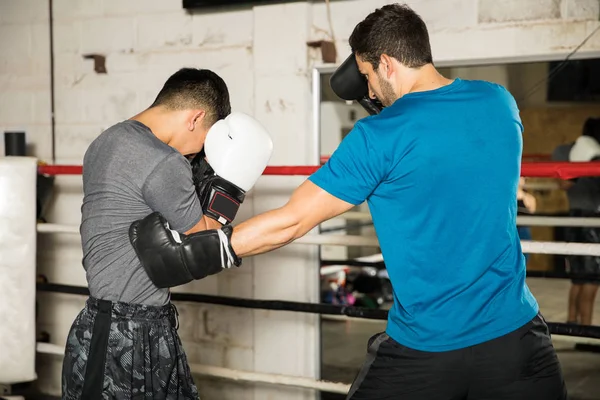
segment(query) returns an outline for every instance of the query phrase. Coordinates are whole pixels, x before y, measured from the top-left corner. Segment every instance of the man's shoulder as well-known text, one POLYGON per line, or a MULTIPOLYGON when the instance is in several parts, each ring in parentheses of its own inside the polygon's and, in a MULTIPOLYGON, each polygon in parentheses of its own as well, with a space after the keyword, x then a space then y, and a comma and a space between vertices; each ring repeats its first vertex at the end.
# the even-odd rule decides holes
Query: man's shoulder
POLYGON ((511 92, 503 85, 499 83, 485 80, 462 80, 463 84, 462 86, 464 91, 479 93, 483 94, 486 98, 491 99, 495 98, 497 99, 508 100, 512 102, 515 100, 511 92))
POLYGON ((389 131, 388 123, 384 121, 388 118, 383 112, 382 114, 368 116, 357 121, 348 136, 352 135, 357 140, 360 136, 360 141, 368 142, 371 146, 377 143, 381 143, 386 135, 389 131))
POLYGON ((465 88, 469 89, 480 90, 486 90, 502 92, 508 92, 505 86, 499 83, 491 81, 478 79, 461 79, 460 80, 465 88))
POLYGON ((100 168, 104 170, 117 170, 124 171, 131 168, 137 171, 145 171, 150 172, 159 165, 169 161, 179 166, 187 161, 178 151, 158 139, 149 129, 134 121, 122 121, 108 128, 91 142, 84 156, 84 165, 91 165, 95 168, 100 168))
POLYGON ((126 120, 115 124, 105 130, 91 142, 89 150, 111 151, 116 154, 121 153, 127 153, 133 157, 137 154, 145 154, 154 158, 158 155, 168 156, 174 153, 178 153, 175 149, 158 139, 149 129, 139 122, 130 120, 126 120))

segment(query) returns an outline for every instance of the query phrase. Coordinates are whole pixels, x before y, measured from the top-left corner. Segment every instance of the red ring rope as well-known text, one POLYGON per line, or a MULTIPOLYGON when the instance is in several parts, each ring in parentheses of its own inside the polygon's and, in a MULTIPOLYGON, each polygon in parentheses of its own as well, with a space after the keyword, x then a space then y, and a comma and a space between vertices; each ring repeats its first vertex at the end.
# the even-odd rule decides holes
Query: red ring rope
MULTIPOLYGON (((570 179, 587 176, 600 176, 600 163, 596 162, 577 163, 557 162, 541 162, 537 163, 522 163, 522 168, 521 175, 525 177, 540 177, 564 179, 570 179)), ((263 175, 298 176, 308 176, 317 170, 321 166, 270 166, 265 169, 263 175)), ((72 165, 44 165, 39 167, 39 173, 49 175, 80 175, 82 172, 82 166, 72 165)))
MULTIPOLYGON (((316 166, 270 166, 265 169, 263 175, 280 175, 289 176, 296 175, 301 176, 303 175, 307 176, 316 171, 320 167, 316 166)), ((82 175, 82 166, 74 165, 45 165, 38 168, 39 173, 47 175, 82 175)))
POLYGON ((579 162, 575 163, 563 162, 539 162, 537 163, 522 163, 521 175, 525 177, 538 177, 557 178, 566 180, 581 177, 596 177, 600 176, 600 163, 596 162, 579 162))

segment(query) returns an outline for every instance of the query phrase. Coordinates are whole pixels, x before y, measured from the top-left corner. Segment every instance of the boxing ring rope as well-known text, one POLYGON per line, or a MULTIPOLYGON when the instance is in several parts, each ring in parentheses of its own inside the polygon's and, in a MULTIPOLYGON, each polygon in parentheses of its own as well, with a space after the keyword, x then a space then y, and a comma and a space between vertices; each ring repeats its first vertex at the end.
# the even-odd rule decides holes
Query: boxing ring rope
MULTIPOLYGON (((600 244, 579 243, 543 242, 541 241, 521 241, 522 247, 524 253, 563 255, 600 255, 600 244)), ((379 247, 377 237, 366 237, 354 235, 307 235, 291 243, 295 244, 352 246, 379 247)), ((352 260, 321 260, 321 266, 341 265, 348 266, 373 267, 380 269, 385 269, 385 265, 382 258, 381 261, 373 261, 369 262, 352 260)), ((38 233, 56 233, 79 234, 78 227, 73 226, 43 223, 45 224, 38 224, 38 233)), ((563 279, 573 278, 575 275, 552 271, 531 271, 527 270, 527 277, 534 278, 563 279)))
MULTIPOLYGON (((523 162, 521 168, 521 175, 528 177, 567 179, 582 177, 600 176, 600 163, 594 162, 580 162, 576 163, 562 162, 523 162)), ((517 225, 532 226, 600 226, 600 218, 571 218, 551 217, 517 216, 517 225)), ((271 176, 307 176, 314 172, 322 166, 268 166, 262 175, 271 176)), ((44 165, 38 167, 38 173, 48 175, 81 175, 83 167, 79 165, 44 165)), ((372 216, 368 213, 349 212, 344 214, 343 219, 369 220, 372 216)), ((551 183, 549 187, 555 187, 551 183)))
POLYGON ((79 234, 79 227, 72 225, 65 225, 50 223, 37 223, 37 233, 58 233, 75 234, 79 234))
POLYGON ((569 217, 531 216, 517 216, 517 225, 524 226, 543 226, 566 227, 600 227, 600 218, 569 217))
MULTIPOLYGON (((381 253, 366 257, 362 257, 359 259, 346 260, 348 259, 331 259, 321 260, 320 264, 322 271, 326 271, 327 268, 336 267, 366 267, 378 270, 385 270, 386 266, 381 253), (365 260, 365 258, 372 258, 369 260, 365 260)), ((565 279, 569 279, 578 277, 577 275, 564 272, 552 271, 527 270, 525 275, 529 278, 565 279)), ((600 275, 596 277, 585 276, 587 280, 600 282, 600 275)))
MULTIPOLYGON (((524 162, 521 166, 521 176, 528 177, 566 179, 573 179, 579 177, 589 177, 600 176, 600 163, 596 162, 579 162, 575 163, 565 162, 524 162)), ((283 176, 298 175, 307 176, 315 172, 321 166, 269 166, 265 170, 263 175, 285 175, 283 176)), ((39 173, 49 175, 80 175, 84 167, 77 165, 45 165, 38 168, 39 173)))
MULTIPOLYGON (((187 293, 173 293, 172 297, 173 301, 193 302, 245 308, 298 312, 322 315, 324 317, 359 318, 375 321, 385 321, 387 317, 387 310, 339 306, 334 305, 248 299, 202 295, 187 293)), ((307 378, 258 373, 201 365, 191 365, 194 372, 211 377, 308 388, 343 394, 347 393, 349 385, 342 383, 329 382, 307 378)), ((584 176, 600 176, 600 165, 596 163, 522 163, 522 176, 568 179, 584 176)), ((600 255, 600 244, 523 241, 523 251, 548 254, 600 255)), ((366 246, 378 247, 378 242, 376 237, 330 235, 308 235, 295 241, 294 244, 317 245, 366 246)), ((563 324, 548 322, 552 335, 576 338, 587 338, 591 341, 600 340, 600 327, 563 324)), ((270 166, 265 170, 264 175, 277 175, 281 176, 298 175, 310 175, 320 166, 270 166)), ((46 175, 80 175, 83 167, 75 165, 47 165, 37 167, 38 173, 46 175)), ((40 223, 35 226, 34 232, 45 234, 79 234, 79 227, 58 224, 40 223)), ((52 284, 38 284, 35 289, 39 292, 56 292, 80 295, 87 295, 87 288, 52 284)), ((37 343, 36 348, 38 353, 62 356, 65 351, 62 347, 46 343, 37 343)), ((370 219, 362 214, 359 219, 370 219)), ((562 221, 562 223, 575 223, 575 221, 562 221)), ((32 192, 35 198, 35 189, 28 188, 32 192)), ((525 221, 530 225, 536 221, 525 221)), ((31 193, 23 193, 26 198, 31 193)), ((352 219, 350 212, 347 219, 352 219)))
MULTIPOLYGON (((295 312, 315 314, 323 316, 341 316, 385 321, 387 317, 387 310, 332 305, 273 300, 264 300, 185 293, 172 293, 171 297, 174 302, 184 302, 203 303, 240 308, 295 312)), ((204 365, 193 364, 189 366, 193 372, 201 375, 230 380, 298 387, 335 393, 345 394, 351 385, 344 383, 332 382, 302 377, 244 371, 204 365)), ((566 324, 549 322, 548 326, 553 335, 582 338, 588 338, 584 342, 592 344, 600 341, 600 326, 577 326, 566 324)), ((38 283, 36 288, 41 292, 50 292, 79 295, 89 295, 87 287, 38 283)), ((64 353, 64 347, 46 343, 38 343, 36 348, 38 353, 49 354, 62 357, 64 353)), ((579 338, 577 343, 583 343, 579 338)))
MULTIPOLYGON (((522 162, 521 175, 529 177, 568 179, 589 176, 600 176, 600 163, 594 162, 580 162, 576 163, 562 162, 522 162)), ((600 227, 600 218, 582 218, 517 216, 517 225, 524 226, 559 226, 600 227)), ((262 174, 268 176, 306 176, 315 172, 321 166, 268 166, 262 174)), ((38 167, 38 173, 49 175, 78 175, 82 173, 83 167, 79 165, 44 165, 38 167)), ((371 220, 371 213, 349 212, 342 215, 345 220, 371 220)), ((68 234, 74 228, 54 226, 41 229, 61 229, 68 234)), ((546 245, 532 245, 544 254, 554 254, 545 252, 546 245)), ((588 252, 580 255, 590 255, 588 252)), ((567 251, 578 251, 573 249, 567 251)), ((563 254, 574 254, 570 252, 563 254)))
MULTIPOLYGON (((568 227, 600 227, 600 218, 565 217, 545 217, 523 216, 517 216, 517 225, 522 226, 545 226, 568 227)), ((38 224, 38 232, 43 233, 68 233, 79 234, 79 227, 49 223, 38 224)), ((371 220, 371 214, 367 212, 347 212, 338 217, 347 220, 352 220, 367 221, 371 220)), ((338 230, 353 228, 349 227, 340 226, 338 230)))
MULTIPOLYGON (((518 215, 517 218, 517 226, 543 226, 566 227, 600 227, 600 218, 574 217, 541 216, 540 216, 518 215)), ((342 218, 346 220, 366 221, 370 221, 372 217, 370 212, 350 211, 337 218, 342 218)), ((339 226, 340 230, 345 227, 339 226)))
MULTIPOLYGON (((576 163, 562 162, 525 162, 529 159, 524 156, 521 168, 521 176, 562 179, 569 179, 586 176, 600 176, 600 163, 592 162, 580 162, 576 163)), ((524 253, 591 256, 600 256, 600 244, 586 243, 531 241, 522 241, 522 249, 524 253)), ((376 237, 365 237, 361 236, 321 234, 322 235, 308 235, 296 240, 294 244, 341 246, 353 246, 380 247, 376 237)), ((518 215, 517 220, 517 226, 577 226, 600 227, 600 218, 585 218, 526 216, 518 215)), ((277 175, 281 176, 298 175, 310 175, 322 166, 270 166, 265 169, 263 175, 277 175)), ((82 166, 76 165, 45 165, 38 168, 38 173, 52 175, 76 175, 82 173, 82 166)), ((79 227, 56 224, 38 224, 37 228, 39 233, 56 233, 79 234, 79 227)), ((347 212, 338 217, 346 220, 371 221, 371 215, 367 212, 347 212)), ((542 277, 568 278, 568 275, 551 273, 542 277)), ((327 162, 327 158, 322 158, 321 162, 327 162)), ((340 230, 351 228, 341 226, 340 230)), ((545 158, 535 157, 547 160, 547 156, 545 158)))
MULTIPOLYGON (((293 175, 308 176, 317 170, 319 166, 268 166, 262 175, 289 176, 293 175)), ((45 165, 39 167, 38 170, 40 174, 49 175, 81 175, 84 167, 76 165, 45 165)))
MULTIPOLYGON (((317 390, 331 393, 346 394, 350 388, 351 384, 333 382, 297 376, 284 375, 237 370, 227 368, 190 363, 189 366, 192 373, 209 377, 223 379, 240 382, 259 383, 308 389, 317 390)), ((39 354, 45 354, 60 357, 64 357, 64 348, 57 345, 46 343, 37 343, 36 350, 39 354)))
MULTIPOLYGON (((526 241, 521 241, 523 252, 533 254, 575 255, 600 256, 600 244, 592 243, 584 243, 537 241, 526 241)), ((355 235, 307 235, 294 241, 290 244, 341 246, 379 247, 379 243, 377 237, 367 237, 355 235)), ((78 227, 74 226, 42 223, 38 225, 38 233, 58 233, 79 234, 78 227)))

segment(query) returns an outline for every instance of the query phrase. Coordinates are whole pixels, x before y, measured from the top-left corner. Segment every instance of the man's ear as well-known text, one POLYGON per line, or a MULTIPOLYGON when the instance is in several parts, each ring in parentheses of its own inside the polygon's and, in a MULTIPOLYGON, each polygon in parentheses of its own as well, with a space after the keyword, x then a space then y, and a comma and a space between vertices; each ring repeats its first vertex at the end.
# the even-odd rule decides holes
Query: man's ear
POLYGON ((382 74, 383 74, 389 79, 393 74, 395 67, 393 62, 393 58, 386 54, 382 54, 380 57, 380 63, 379 68, 382 69, 382 74))
POLYGON ((204 110, 194 110, 189 121, 189 122, 188 130, 193 131, 197 128, 202 126, 206 113, 204 110))

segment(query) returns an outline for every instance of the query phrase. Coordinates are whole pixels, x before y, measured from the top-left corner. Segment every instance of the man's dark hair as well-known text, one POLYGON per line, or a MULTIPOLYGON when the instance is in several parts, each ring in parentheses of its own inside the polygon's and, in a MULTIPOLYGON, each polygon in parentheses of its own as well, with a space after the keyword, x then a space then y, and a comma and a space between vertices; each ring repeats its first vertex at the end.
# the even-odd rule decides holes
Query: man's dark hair
POLYGON ((205 109, 207 114, 205 121, 210 125, 217 121, 226 117, 231 113, 230 97, 227 86, 223 79, 215 73, 206 69, 182 68, 171 76, 167 80, 151 107, 162 106, 170 110, 180 110, 201 108, 205 109))
POLYGON ((349 44, 353 52, 372 65, 376 71, 378 67, 381 55, 386 54, 394 58, 407 67, 412 68, 417 68, 429 63, 433 63, 428 31, 425 23, 418 14, 406 5, 392 4, 381 7, 370 14, 356 26, 349 39, 349 44))
POLYGON ((583 127, 582 136, 589 136, 593 138, 600 143, 600 118, 588 118, 585 122, 583 127))

